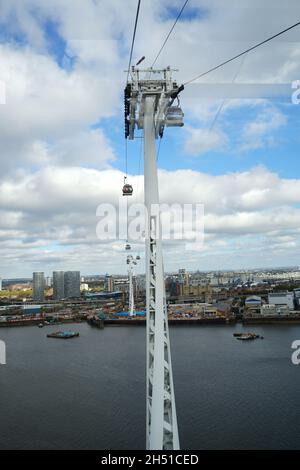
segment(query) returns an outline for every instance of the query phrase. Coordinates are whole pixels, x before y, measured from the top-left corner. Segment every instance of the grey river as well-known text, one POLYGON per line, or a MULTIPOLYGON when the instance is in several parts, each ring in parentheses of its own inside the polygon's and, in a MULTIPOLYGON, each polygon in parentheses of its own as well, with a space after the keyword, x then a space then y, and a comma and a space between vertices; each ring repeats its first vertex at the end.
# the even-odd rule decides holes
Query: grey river
MULTIPOLYGON (((94 329, 84 323, 62 327, 80 332, 80 337, 69 340, 49 339, 45 335, 56 328, 21 327, 0 329, 0 339, 7 343, 7 364, 0 367, 0 449, 144 449, 145 443, 145 327, 106 326, 104 330, 94 329)), ((170 329, 179 430, 182 449, 300 449, 300 367, 291 363, 291 343, 300 337, 300 326, 268 325, 244 328, 264 335, 265 339, 246 342, 237 341, 231 334, 244 329, 240 326, 175 326, 170 329)))

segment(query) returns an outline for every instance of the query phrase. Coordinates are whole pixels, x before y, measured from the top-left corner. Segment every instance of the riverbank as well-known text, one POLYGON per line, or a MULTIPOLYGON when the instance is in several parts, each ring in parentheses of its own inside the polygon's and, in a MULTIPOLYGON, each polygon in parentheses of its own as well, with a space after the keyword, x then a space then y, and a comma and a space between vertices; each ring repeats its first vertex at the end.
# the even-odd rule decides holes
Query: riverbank
MULTIPOLYGON (((236 323, 236 319, 216 318, 178 318, 174 319, 169 319, 168 322, 171 325, 194 325, 209 324, 211 325, 216 324, 221 325, 228 324, 232 324, 236 323)), ((146 323, 146 319, 134 319, 127 318, 125 319, 108 319, 104 320, 104 325, 118 325, 131 326, 135 325, 140 326, 144 326, 146 323)))
MULTIPOLYGON (((234 318, 172 318, 168 321, 170 325, 188 325, 192 326, 207 325, 233 325, 239 323, 246 325, 277 325, 300 324, 300 315, 294 316, 260 317, 252 317, 240 319, 238 320, 234 318)), ((119 318, 115 319, 109 318, 104 320, 104 325, 111 326, 115 325, 122 326, 145 326, 146 322, 145 318, 141 319, 133 318, 119 318)), ((44 322, 40 318, 36 319, 27 319, 9 321, 5 322, 0 322, 0 328, 3 327, 37 326, 44 322)), ((76 323, 85 323, 87 320, 73 319, 63 319, 56 323, 43 324, 45 326, 76 323)))
POLYGON ((272 316, 264 317, 255 317, 243 318, 243 324, 251 324, 255 325, 255 324, 259 325, 270 324, 274 325, 275 324, 300 324, 300 315, 290 315, 288 316, 278 316, 270 317, 272 316))
MULTIPOLYGON (((19 320, 10 321, 4 322, 0 322, 0 328, 3 327, 10 327, 31 326, 37 326, 41 324, 43 324, 43 320, 39 319, 19 320)), ((45 324, 42 326, 54 326, 62 324, 81 323, 85 322, 83 321, 85 320, 75 319, 66 319, 62 320, 59 320, 59 322, 45 324)))
MULTIPOLYGON (((209 325, 218 324, 216 325, 232 324, 236 323, 236 319, 214 318, 184 318, 180 319, 169 319, 169 325, 192 325, 211 324, 209 325)), ((145 326, 146 322, 146 319, 123 318, 121 319, 108 319, 104 320, 104 325, 113 325, 136 326, 145 326)), ((40 319, 35 320, 31 319, 29 320, 25 320, 4 322, 0 322, 0 327, 9 327, 32 326, 36 325, 37 326, 44 322, 40 319)), ((57 323, 45 324, 44 326, 56 325, 60 324, 81 323, 86 321, 84 320, 69 319, 67 320, 60 321, 57 323)), ((96 322, 87 321, 87 323, 97 326, 96 322)))

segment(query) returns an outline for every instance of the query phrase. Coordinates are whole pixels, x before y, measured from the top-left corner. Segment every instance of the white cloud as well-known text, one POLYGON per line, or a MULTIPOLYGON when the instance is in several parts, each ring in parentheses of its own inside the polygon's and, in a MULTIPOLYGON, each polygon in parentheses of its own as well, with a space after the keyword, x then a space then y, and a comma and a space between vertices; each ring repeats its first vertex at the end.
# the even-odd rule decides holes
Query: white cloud
POLYGON ((76 164, 89 165, 94 164, 97 168, 114 159, 113 149, 102 129, 94 130, 88 129, 93 123, 98 122, 101 118, 111 116, 118 101, 118 88, 114 82, 108 85, 109 81, 105 76, 96 76, 89 70, 76 70, 69 72, 63 70, 48 56, 34 52, 28 48, 14 48, 8 45, 0 45, 0 58, 2 65, 1 78, 6 84, 7 101, 5 105, 0 107, 0 136, 2 155, 2 167, 1 178, 7 172, 12 172, 32 166, 36 168, 48 163, 50 159, 57 164, 76 164))
POLYGON ((249 122, 244 126, 243 135, 243 142, 241 146, 241 150, 248 150, 260 148, 274 142, 275 139, 271 138, 273 132, 276 131, 287 124, 287 117, 283 114, 273 107, 270 107, 265 109, 259 113, 254 121, 249 122))
POLYGON ((86 167, 101 168, 115 159, 114 151, 110 143, 101 129, 92 130, 79 132, 74 135, 58 140, 50 147, 48 147, 48 163, 53 165, 72 166, 79 166, 86 167))
MULTIPOLYGON (((120 97, 125 77, 123 70, 127 65, 136 1, 110 0, 55 0, 42 2, 35 0, 6 0, 1 3, 0 20, 10 32, 26 38, 28 45, 0 44, 1 78, 6 84, 7 104, 0 107, 1 174, 0 179, 0 226, 2 269, 12 274, 29 272, 36 266, 43 268, 59 264, 63 267, 81 267, 86 271, 121 270, 120 244, 116 243, 99 244, 95 236, 95 210, 99 202, 118 201, 123 174, 110 168, 116 157, 113 146, 102 127, 103 118, 110 118, 120 112, 120 97), (50 21, 55 25, 65 47, 65 53, 72 57, 65 71, 50 52, 50 40, 45 31, 45 24, 50 21), (9 21, 14 11, 15 22, 9 21)), ((247 172, 215 176, 187 170, 160 172, 162 202, 205 202, 208 230, 204 254, 186 254, 186 262, 199 268, 200 259, 209 264, 216 254, 221 265, 242 254, 247 262, 246 250, 264 258, 280 245, 284 253, 291 253, 298 236, 299 213, 300 184, 298 179, 286 180, 263 168, 255 168, 247 172)), ((194 0, 192 7, 196 17, 178 23, 157 64, 179 67, 178 83, 196 75, 245 48, 293 23, 300 12, 299 2, 291 0, 284 4, 280 1, 245 1, 194 0)), ((290 82, 300 77, 300 61, 299 32, 294 30, 272 43, 246 56, 235 82, 253 84, 290 82)), ((211 132, 203 127, 211 122, 218 105, 217 98, 226 97, 226 90, 207 104, 202 98, 183 92, 181 102, 186 114, 197 122, 187 127, 186 151, 190 156, 226 149, 231 142, 219 123, 211 132)), ((133 61, 145 55, 145 66, 151 63, 173 21, 168 14, 183 5, 179 0, 143 1, 133 61)), ((252 149, 270 144, 275 133, 286 124, 286 117, 276 109, 256 100, 257 118, 245 124, 241 145, 252 149)), ((204 81, 231 84, 240 64, 235 62, 206 77, 204 81)), ((182 263, 182 252, 176 243, 167 247, 167 263, 182 263)), ((249 102, 240 99, 225 103, 222 113, 229 119, 234 107, 244 106, 246 116, 249 102)), ((130 177, 136 189, 138 177, 130 177)))
MULTIPOLYGON (((56 265, 70 267, 78 262, 86 272, 93 272, 95 264, 99 263, 99 272, 103 261, 103 271, 110 270, 117 272, 123 271, 122 253, 124 241, 98 241, 96 235, 96 209, 99 204, 105 202, 117 204, 120 196, 123 175, 120 171, 109 169, 104 171, 75 167, 48 167, 18 180, 8 180, 0 184, 0 232, 1 242, 0 253, 3 258, 3 265, 7 270, 15 259, 24 259, 27 274, 37 265, 44 266, 47 259, 48 269, 56 265)), ((300 201, 300 179, 285 180, 263 168, 257 167, 248 172, 214 176, 188 170, 160 172, 161 201, 167 203, 204 203, 206 240, 202 251, 191 253, 184 251, 184 242, 176 241, 165 244, 166 269, 181 265, 183 252, 187 263, 196 268, 208 255, 217 257, 219 253, 235 256, 250 250, 254 257, 264 250, 264 254, 276 253, 278 247, 287 254, 295 249, 300 233, 300 210, 297 206, 300 201)), ((134 195, 130 202, 142 202, 142 176, 129 176, 134 188, 134 195)), ((138 243, 139 249, 143 250, 142 244, 138 243)))
POLYGON ((216 129, 210 130, 193 128, 189 126, 186 126, 187 134, 185 145, 185 152, 192 156, 198 156, 204 153, 215 150, 222 150, 226 147, 227 139, 225 134, 220 130, 216 129))
POLYGON ((247 124, 245 128, 245 133, 247 137, 257 136, 261 136, 266 133, 272 130, 276 130, 282 126, 286 124, 287 120, 285 116, 277 111, 270 111, 262 113, 258 116, 256 120, 252 122, 247 124))

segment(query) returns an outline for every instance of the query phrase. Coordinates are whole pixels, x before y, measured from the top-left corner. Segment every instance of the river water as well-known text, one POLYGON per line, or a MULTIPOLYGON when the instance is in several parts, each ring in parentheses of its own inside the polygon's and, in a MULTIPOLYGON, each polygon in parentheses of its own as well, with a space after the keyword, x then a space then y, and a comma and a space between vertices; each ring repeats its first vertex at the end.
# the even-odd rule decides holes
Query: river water
MULTIPOLYGON (((56 328, 21 327, 0 329, 0 339, 7 343, 7 364, 0 367, 0 449, 144 449, 145 443, 145 328, 141 326, 108 326, 103 330, 97 330, 85 324, 76 324, 70 328, 80 332, 80 337, 69 340, 47 339, 46 334, 56 328)), ((170 328, 174 377, 181 449, 300 449, 300 367, 291 363, 291 343, 300 337, 300 326, 268 325, 245 328, 263 335, 266 339, 247 342, 237 341, 232 335, 234 331, 243 331, 243 326, 175 326, 170 328)))

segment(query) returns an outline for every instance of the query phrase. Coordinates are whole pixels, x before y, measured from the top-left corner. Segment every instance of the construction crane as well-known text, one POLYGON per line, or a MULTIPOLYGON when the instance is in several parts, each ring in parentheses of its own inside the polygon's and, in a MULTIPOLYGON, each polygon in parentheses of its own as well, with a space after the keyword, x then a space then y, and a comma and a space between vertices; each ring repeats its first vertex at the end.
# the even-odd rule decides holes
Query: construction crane
POLYGON ((125 137, 134 140, 136 129, 142 129, 144 134, 144 187, 146 216, 145 233, 146 255, 146 297, 147 331, 146 424, 146 448, 152 450, 179 450, 179 441, 173 379, 165 290, 161 233, 161 224, 159 210, 159 197, 155 139, 163 137, 164 128, 171 126, 179 127, 183 126, 183 113, 179 105, 174 103, 183 87, 178 87, 172 76, 172 71, 170 67, 161 70, 147 69, 139 69, 133 67, 127 72, 131 79, 126 86, 124 95, 125 115, 125 137))

